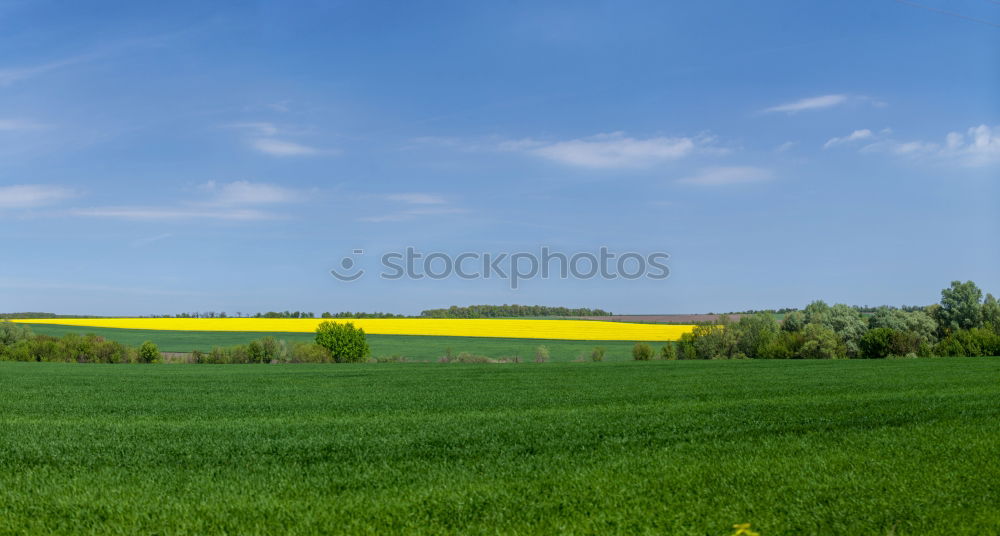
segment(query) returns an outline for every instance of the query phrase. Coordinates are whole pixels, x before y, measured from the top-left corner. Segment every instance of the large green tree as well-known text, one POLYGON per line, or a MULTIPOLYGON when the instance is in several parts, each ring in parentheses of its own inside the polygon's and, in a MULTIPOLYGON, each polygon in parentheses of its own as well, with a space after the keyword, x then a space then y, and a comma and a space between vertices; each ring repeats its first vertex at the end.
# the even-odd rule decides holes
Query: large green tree
POLYGON ((921 342, 932 344, 936 341, 937 323, 931 316, 922 311, 906 311, 884 307, 879 307, 868 320, 870 329, 885 328, 896 331, 913 333, 921 342))
POLYGON ((992 328, 995 332, 1000 333, 1000 302, 991 294, 987 294, 982 306, 982 320, 984 325, 992 328))
POLYGON ((799 349, 799 357, 809 359, 831 359, 846 357, 846 350, 842 341, 835 331, 827 327, 820 324, 807 324, 801 333, 805 341, 799 349))
POLYGON ((763 357, 764 350, 777 336, 779 332, 779 327, 773 316, 769 313, 759 313, 751 315, 743 315, 733 327, 738 333, 737 350, 745 356, 751 358, 763 357))
POLYGON ((806 323, 805 316, 802 311, 792 311, 785 314, 785 315, 781 325, 781 330, 788 332, 800 332, 806 323))
POLYGON ((338 322, 324 321, 316 329, 316 343, 328 350, 335 361, 340 362, 363 362, 367 360, 371 353, 364 330, 355 326, 350 322, 338 322))
POLYGON ((950 287, 942 290, 940 306, 937 310, 939 327, 945 334, 962 329, 970 329, 982 326, 982 292, 973 281, 962 282, 953 280, 950 287))
POLYGON ((2 320, 0 323, 0 346, 8 345, 12 345, 22 340, 30 339, 32 335, 30 328, 26 326, 2 320))
POLYGON ((868 326, 861 313, 856 309, 844 304, 836 304, 817 316, 812 322, 818 323, 834 331, 841 340, 849 356, 857 356, 860 351, 859 341, 867 330, 868 326))
POLYGON ((827 314, 830 310, 830 306, 822 300, 815 300, 806 306, 804 310, 804 319, 805 323, 823 323, 827 314))

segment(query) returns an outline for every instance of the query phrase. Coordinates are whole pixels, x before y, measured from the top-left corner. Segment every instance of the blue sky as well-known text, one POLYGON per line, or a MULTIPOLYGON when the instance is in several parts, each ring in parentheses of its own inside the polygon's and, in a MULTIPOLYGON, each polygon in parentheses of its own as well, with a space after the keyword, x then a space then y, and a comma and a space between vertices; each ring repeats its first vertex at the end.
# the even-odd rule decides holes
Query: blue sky
POLYGON ((972 279, 996 294, 1000 288, 1000 7, 986 0, 898 2, 861 2, 88 2, 0 1, 0 310, 129 315, 191 311, 355 310, 409 313, 455 304, 516 303, 601 307, 619 313, 700 312, 803 305, 813 299, 862 304, 930 304, 952 279, 972 279), (360 247, 359 265, 377 273, 377 255, 411 246, 426 252, 597 251, 670 252, 668 280, 532 280, 515 291, 499 280, 337 281, 327 272, 360 247))

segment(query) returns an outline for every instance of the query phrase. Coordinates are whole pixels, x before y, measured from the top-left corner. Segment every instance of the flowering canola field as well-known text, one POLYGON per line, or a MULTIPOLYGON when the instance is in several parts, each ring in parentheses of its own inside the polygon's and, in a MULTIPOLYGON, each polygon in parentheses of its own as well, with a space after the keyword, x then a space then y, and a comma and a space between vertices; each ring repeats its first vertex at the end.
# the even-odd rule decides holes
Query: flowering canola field
POLYGON ((693 330, 693 325, 646 324, 579 320, 491 319, 434 319, 416 318, 394 319, 296 319, 228 318, 197 319, 181 318, 116 318, 50 319, 17 319, 12 321, 22 323, 147 330, 187 331, 270 332, 290 332, 305 333, 312 332, 323 321, 350 322, 373 335, 416 335, 576 340, 601 341, 667 341, 678 340, 682 334, 693 330))

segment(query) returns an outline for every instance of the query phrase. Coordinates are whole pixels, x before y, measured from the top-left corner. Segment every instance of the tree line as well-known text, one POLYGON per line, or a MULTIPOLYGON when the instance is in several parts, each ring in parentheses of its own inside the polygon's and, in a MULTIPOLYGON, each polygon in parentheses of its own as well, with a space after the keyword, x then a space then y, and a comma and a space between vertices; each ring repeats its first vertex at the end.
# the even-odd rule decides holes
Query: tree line
POLYGON ((814 301, 800 311, 790 311, 780 322, 769 312, 741 316, 737 323, 724 316, 712 323, 698 324, 692 332, 684 334, 673 349, 664 349, 662 353, 671 353, 682 359, 785 358, 808 358, 821 359, 950 356, 1000 356, 1000 302, 991 294, 985 294, 971 281, 953 281, 949 287, 942 290, 940 302, 923 308, 900 308, 878 307, 867 318, 859 308, 841 304, 829 305, 822 301, 814 301))
MULTIPOLYGON (((849 307, 863 313, 870 313, 882 308, 896 309, 908 312, 919 311, 925 310, 926 306, 912 305, 904 305, 900 306, 888 305, 877 306, 863 305, 849 305, 849 307)), ((774 309, 751 309, 740 311, 732 311, 719 314, 730 315, 739 315, 763 313, 784 314, 800 310, 799 308, 787 307, 774 309)), ((711 315, 716 313, 708 312, 711 315)))
MULTIPOLYGON (((425 318, 490 318, 556 316, 566 317, 585 316, 610 316, 612 313, 599 309, 517 305, 489 305, 453 306, 446 308, 423 310, 419 316, 425 318)), ((315 312, 286 310, 250 313, 238 312, 232 313, 211 311, 195 312, 186 312, 175 314, 142 315, 139 317, 150 318, 256 318, 281 319, 310 319, 314 318, 329 319, 360 318, 410 318, 414 316, 382 312, 322 312, 318 316, 315 312)), ((0 319, 49 318, 98 318, 94 316, 63 315, 37 312, 39 313, 0 313, 0 319)))
POLYGON ((57 362, 98 363, 157 363, 162 361, 162 355, 155 344, 148 341, 137 347, 130 346, 95 335, 66 334, 61 337, 34 334, 28 326, 2 321, 0 325, 0 361, 34 361, 57 362))
POLYGON ((588 316, 612 316, 610 312, 600 309, 556 307, 536 305, 503 304, 505 305, 486 305, 452 306, 448 308, 429 309, 421 312, 420 316, 427 318, 495 318, 556 316, 565 317, 588 316))
MULTIPOLYGON (((181 357, 184 362, 203 364, 303 363, 366 362, 371 354, 364 330, 349 323, 322 322, 317 328, 315 341, 288 343, 270 336, 237 345, 224 347, 217 346, 206 352, 196 350, 181 357)), ((165 358, 154 343, 148 341, 137 347, 127 345, 95 335, 66 334, 61 337, 34 334, 28 326, 2 321, 0 325, 0 361, 57 362, 122 364, 127 363, 161 363, 165 358)))

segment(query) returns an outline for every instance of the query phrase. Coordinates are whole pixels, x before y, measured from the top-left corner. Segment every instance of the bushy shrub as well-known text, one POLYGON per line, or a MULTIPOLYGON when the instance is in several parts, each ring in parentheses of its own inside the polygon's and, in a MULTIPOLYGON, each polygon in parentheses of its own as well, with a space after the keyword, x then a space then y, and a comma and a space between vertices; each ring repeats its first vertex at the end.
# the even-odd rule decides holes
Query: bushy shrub
POLYGON ((246 360, 247 363, 260 363, 264 362, 264 351, 263 347, 259 341, 255 340, 249 343, 245 348, 246 360))
POLYGON ((407 358, 403 356, 397 355, 393 355, 389 356, 379 356, 374 359, 375 362, 380 363, 403 363, 407 362, 407 358))
POLYGON ((150 341, 145 341, 139 348, 137 358, 140 363, 159 363, 162 361, 162 357, 158 349, 157 345, 150 341))
POLYGON ((802 330, 806 323, 804 313, 800 311, 792 311, 785 315, 780 328, 784 331, 793 332, 797 332, 802 330))
POLYGON ((894 329, 886 327, 877 327, 869 330, 861 339, 860 343, 861 357, 870 358, 884 358, 892 355, 893 339, 895 335, 899 332, 894 329))
POLYGON ((95 336, 89 340, 90 344, 92 362, 112 364, 117 363, 126 363, 130 362, 130 352, 128 347, 116 341, 109 341, 95 336))
POLYGON ((21 325, 4 320, 0 322, 0 347, 13 345, 21 341, 27 340, 33 337, 33 334, 28 326, 21 325))
POLYGON ((263 352, 262 356, 263 362, 267 363, 276 362, 281 362, 287 352, 287 347, 283 340, 280 341, 271 336, 267 336, 259 340, 263 352))
POLYGON ((439 359, 438 363, 474 363, 478 364, 487 363, 495 363, 498 362, 488 357, 467 352, 461 352, 456 355, 446 355, 439 359))
POLYGON ((834 330, 823 325, 811 323, 806 325, 802 332, 804 340, 802 345, 799 350, 798 356, 807 359, 832 359, 846 357, 846 349, 840 338, 834 330))
POLYGON ((606 349, 602 346, 594 347, 591 353, 591 360, 597 362, 603 361, 606 353, 606 349))
POLYGON ((0 346, 0 360, 5 361, 36 361, 35 357, 31 351, 31 344, 27 341, 22 340, 9 345, 0 346))
POLYGON ((371 352, 364 330, 356 327, 350 322, 340 323, 327 321, 320 324, 316 329, 316 343, 327 349, 336 362, 366 362, 371 352))
POLYGON ((535 357, 534 359, 535 363, 543 363, 548 361, 550 356, 549 350, 546 346, 542 345, 535 348, 535 357))
POLYGON ((461 352, 454 358, 454 362, 463 363, 494 363, 494 360, 486 356, 474 354, 467 352, 461 352))
POLYGON ((738 329, 731 329, 732 324, 727 316, 723 315, 716 322, 698 324, 691 332, 683 334, 679 342, 679 357, 686 359, 727 359, 736 357, 739 352, 737 344, 739 333, 738 329))
POLYGON ((966 330, 955 330, 939 342, 933 349, 933 354, 941 356, 968 357, 995 356, 1000 355, 1000 335, 990 329, 982 328, 975 328, 966 330))
POLYGON ((937 322, 928 314, 922 311, 906 311, 884 307, 879 307, 868 320, 869 328, 888 328, 900 332, 910 332, 919 338, 918 344, 922 342, 930 344, 935 342, 938 329, 937 322))
POLYGON ((19 336, 28 333, 28 338, 19 338, 12 344, 0 346, 0 360, 57 362, 100 363, 127 363, 136 361, 136 351, 116 341, 110 341, 95 335, 68 334, 60 338, 42 335, 35 336, 27 332, 20 332, 19 336))
POLYGON ((777 322, 770 313, 759 313, 751 315, 743 315, 738 322, 730 328, 736 330, 736 345, 737 351, 747 357, 754 358, 760 357, 764 349, 778 336, 779 328, 777 322))
MULTIPOLYGON (((213 347, 210 353, 193 352, 191 362, 211 364, 244 364, 267 363, 296 362, 294 358, 290 357, 286 342, 269 336, 261 339, 254 340, 245 345, 237 345, 229 347, 213 347)), ((309 355, 309 350, 304 352, 309 355)))
POLYGON ((230 349, 221 347, 213 347, 209 353, 205 357, 204 363, 215 364, 227 364, 231 363, 231 353, 230 349))
POLYGON ((676 360, 678 356, 676 346, 670 343, 666 343, 661 347, 659 355, 660 359, 667 360, 676 360))
POLYGON ((1000 302, 991 294, 987 294, 981 307, 983 326, 986 329, 991 330, 1000 336, 1000 302))
POLYGON ((860 353, 859 341, 868 329, 868 324, 860 312, 856 309, 844 304, 836 304, 828 309, 822 316, 820 324, 834 331, 839 338, 844 348, 845 356, 856 357, 860 353))
POLYGON ((43 335, 33 338, 28 342, 35 361, 69 361, 69 354, 62 349, 62 340, 50 336, 43 335))
POLYGON ((328 363, 334 361, 332 356, 328 350, 324 347, 314 343, 297 342, 293 344, 288 356, 289 361, 293 363, 328 363))
POLYGON ((632 349, 632 355, 634 360, 641 361, 648 361, 652 359, 654 354, 652 347, 648 344, 639 342, 634 345, 632 349))
POLYGON ((699 358, 695 344, 695 339, 694 334, 689 332, 690 333, 683 333, 677 344, 678 346, 678 359, 697 359, 699 358))
POLYGON ((758 358, 773 359, 793 359, 801 357, 800 350, 806 340, 801 331, 788 331, 782 330, 779 334, 761 349, 758 358))

